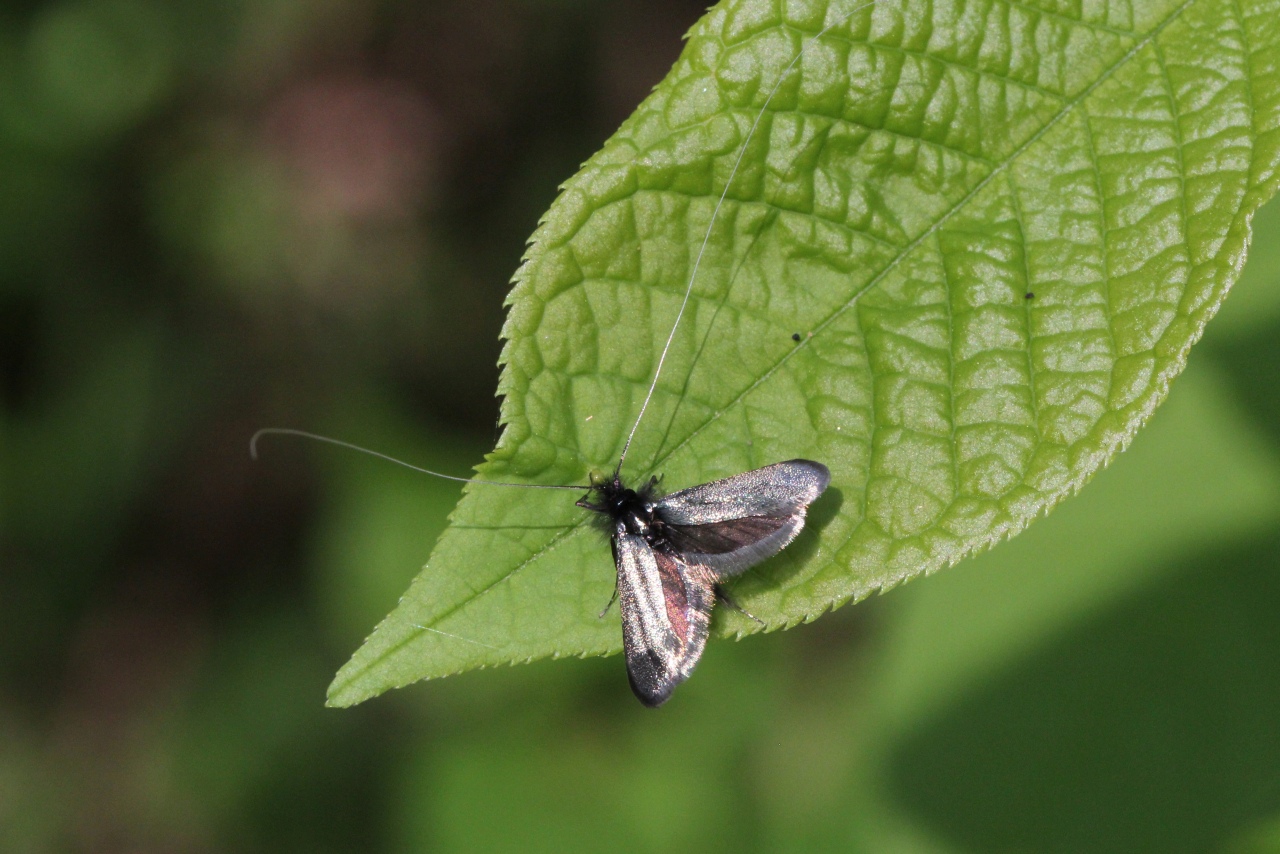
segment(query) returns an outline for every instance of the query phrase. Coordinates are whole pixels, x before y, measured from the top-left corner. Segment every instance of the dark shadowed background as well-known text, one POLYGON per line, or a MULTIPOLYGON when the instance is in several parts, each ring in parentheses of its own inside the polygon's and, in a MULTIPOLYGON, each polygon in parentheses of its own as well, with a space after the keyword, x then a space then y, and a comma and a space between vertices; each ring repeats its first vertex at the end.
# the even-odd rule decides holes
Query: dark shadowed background
MULTIPOLYGON (((712 644, 696 676, 658 713, 633 701, 620 659, 547 662, 415 686, 343 712, 322 707, 326 684, 424 563, 459 489, 352 453, 276 437, 251 464, 247 438, 260 426, 293 426, 337 436, 431 467, 465 475, 494 441, 501 304, 527 238, 557 189, 666 73, 702 0, 253 0, 68 0, 6 4, 0 12, 0 851, 531 851, 1280 852, 1280 211, 1263 210, 1251 266, 1165 405, 1126 455, 1050 518, 991 554, 785 634, 712 644)), ((602 540, 600 573, 613 571, 602 540)))

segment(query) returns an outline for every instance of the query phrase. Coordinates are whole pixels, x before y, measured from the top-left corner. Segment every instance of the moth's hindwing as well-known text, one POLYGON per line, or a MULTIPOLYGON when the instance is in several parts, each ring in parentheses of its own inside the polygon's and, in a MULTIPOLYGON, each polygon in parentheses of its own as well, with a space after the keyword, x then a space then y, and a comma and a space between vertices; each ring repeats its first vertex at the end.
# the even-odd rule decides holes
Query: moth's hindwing
POLYGON ((673 493, 654 504, 654 515, 665 524, 670 545, 684 560, 707 567, 719 579, 732 577, 775 554, 791 542, 803 527, 807 507, 828 487, 830 475, 825 465, 807 460, 791 460, 673 493))
POLYGON ((618 522, 614 537, 614 552, 618 575, 617 587, 623 626, 623 640, 629 678, 634 694, 647 706, 656 707, 668 699, 675 687, 687 678, 703 652, 708 634, 711 611, 715 601, 714 574, 705 567, 685 561, 681 556, 663 548, 656 549, 642 536, 628 533, 624 523, 618 522))

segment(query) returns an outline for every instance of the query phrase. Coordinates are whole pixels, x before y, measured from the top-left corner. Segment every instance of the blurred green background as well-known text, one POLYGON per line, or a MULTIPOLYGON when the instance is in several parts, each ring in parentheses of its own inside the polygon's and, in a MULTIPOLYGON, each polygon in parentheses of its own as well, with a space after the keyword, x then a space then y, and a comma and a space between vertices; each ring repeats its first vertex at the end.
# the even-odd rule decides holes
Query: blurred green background
POLYGON ((69 0, 7 4, 0 12, 0 851, 459 851, 1280 852, 1280 208, 1262 210, 1247 272, 1148 429, 1083 494, 993 553, 787 633, 711 645, 695 677, 658 713, 633 701, 620 659, 548 662, 418 685, 344 712, 322 707, 327 682, 423 564, 459 489, 351 453, 277 438, 252 465, 246 440, 258 426, 296 426, 335 435, 432 467, 464 474, 494 443, 500 305, 528 235, 556 190, 666 72, 703 0, 435 0, 415 3, 332 0, 69 0))

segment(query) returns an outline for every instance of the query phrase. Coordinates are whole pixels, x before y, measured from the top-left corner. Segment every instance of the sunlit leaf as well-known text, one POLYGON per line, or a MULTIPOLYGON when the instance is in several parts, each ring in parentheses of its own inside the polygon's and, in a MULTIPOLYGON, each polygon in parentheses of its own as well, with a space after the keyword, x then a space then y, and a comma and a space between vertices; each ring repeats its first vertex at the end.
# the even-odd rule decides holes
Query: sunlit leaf
MULTIPOLYGON (((743 160, 714 224, 689 308, 627 463, 627 477, 662 473, 674 489, 795 456, 818 459, 833 470, 832 489, 812 508, 810 529, 791 548, 737 583, 734 596, 771 628, 785 627, 961 559, 1015 533, 1079 487, 1126 444, 1162 398, 1244 262, 1251 215, 1275 191, 1280 119, 1280 3, 1179 0, 1053 4, 976 0, 946 3, 734 0, 718 4, 696 27, 681 58, 659 88, 566 186, 539 228, 511 295, 502 380, 504 434, 481 476, 544 483, 585 483, 589 469, 613 466, 644 395, 720 195, 745 145, 743 160)), ((616 613, 597 619, 614 585, 608 543, 566 492, 470 486, 423 573, 332 684, 330 703, 347 705, 419 679, 542 656, 613 654, 622 646, 616 613)), ((738 614, 718 615, 721 636, 759 628, 738 614)))

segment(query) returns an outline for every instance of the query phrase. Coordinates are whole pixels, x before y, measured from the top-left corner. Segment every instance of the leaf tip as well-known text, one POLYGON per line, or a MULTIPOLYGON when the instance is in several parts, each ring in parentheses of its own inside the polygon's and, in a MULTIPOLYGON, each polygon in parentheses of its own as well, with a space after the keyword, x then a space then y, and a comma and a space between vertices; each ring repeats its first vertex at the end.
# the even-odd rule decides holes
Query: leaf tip
POLYGON ((329 708, 348 708, 357 705, 382 693, 381 689, 370 690, 367 680, 360 679, 358 674, 349 674, 345 666, 335 676, 326 693, 325 706, 329 708))

